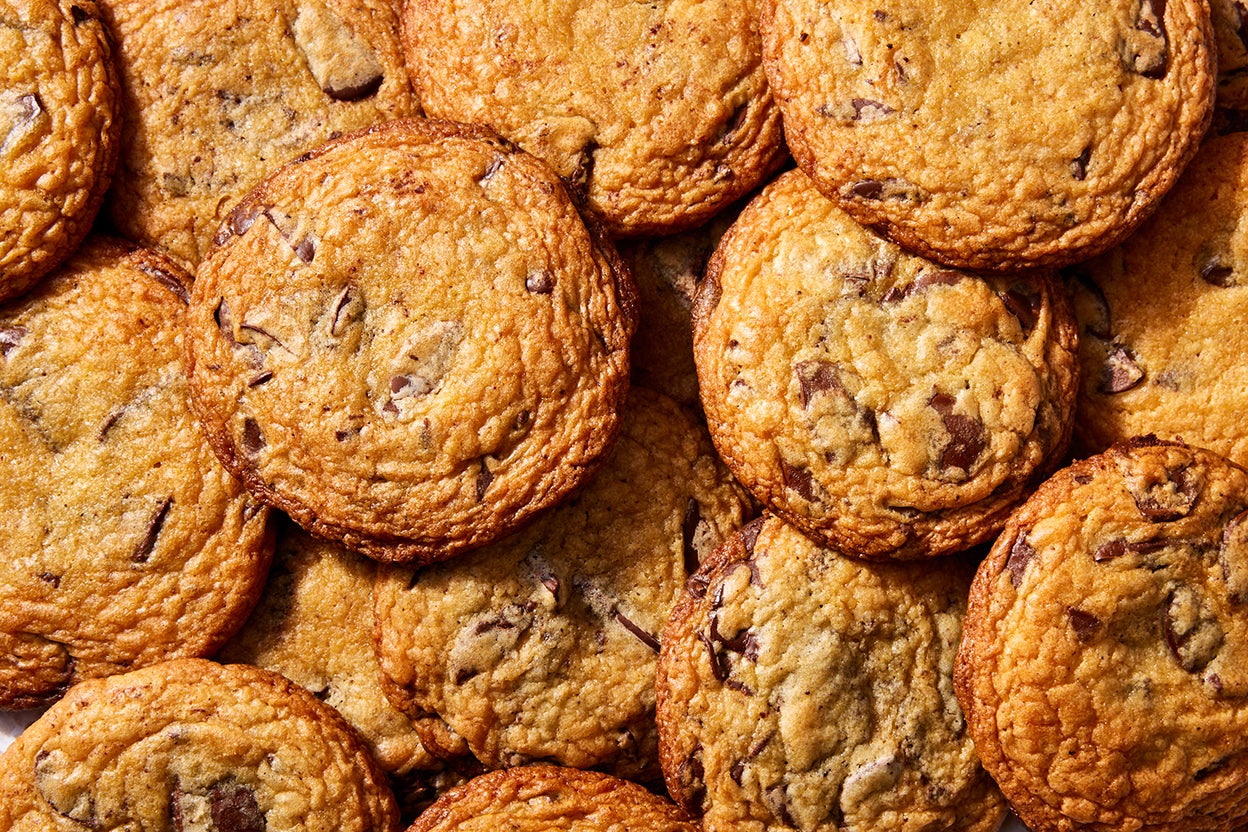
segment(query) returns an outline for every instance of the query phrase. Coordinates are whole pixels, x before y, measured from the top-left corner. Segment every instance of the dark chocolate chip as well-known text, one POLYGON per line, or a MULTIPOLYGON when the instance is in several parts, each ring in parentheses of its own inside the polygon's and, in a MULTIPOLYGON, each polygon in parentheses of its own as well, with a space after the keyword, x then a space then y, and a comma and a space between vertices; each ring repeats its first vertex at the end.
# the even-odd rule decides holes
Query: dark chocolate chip
POLYGON ((266 826, 265 815, 261 810, 252 789, 239 783, 226 782, 216 784, 209 790, 208 800, 214 827, 217 832, 265 832, 266 826))
POLYGON ((744 550, 746 554, 747 558, 753 558, 755 551, 755 547, 757 539, 765 522, 765 518, 759 517, 744 525, 739 532, 744 550))
POLYGON ((218 245, 222 245, 232 236, 242 236, 253 226, 257 218, 266 213, 269 207, 258 202, 244 201, 235 207, 227 216, 225 223, 214 241, 218 245))
POLYGON ((850 198, 870 200, 896 200, 906 202, 920 202, 923 198, 923 191, 915 184, 899 178, 889 178, 882 180, 860 180, 851 184, 843 194, 850 198))
POLYGON ((576 188, 583 190, 587 190, 589 180, 592 176, 595 160, 595 153, 598 148, 596 140, 591 139, 578 151, 573 169, 568 178, 569 183, 576 188))
POLYGON ((763 794, 763 801, 775 818, 787 827, 794 829, 799 828, 789 809, 788 804, 787 788, 785 782, 781 781, 766 788, 763 794))
POLYGON ((1187 516, 1191 511, 1203 487, 1203 483, 1199 475, 1189 467, 1185 466, 1168 471, 1168 478, 1160 482, 1138 483, 1128 482, 1128 487, 1141 514, 1153 522, 1171 522, 1187 516))
POLYGON ((171 291, 185 304, 190 304, 190 291, 184 283, 168 271, 153 264, 141 262, 136 265, 140 271, 152 278, 171 291))
POLYGON ((987 445, 987 438, 983 424, 977 419, 952 412, 957 400, 945 393, 936 393, 929 400, 929 404, 941 416, 944 426, 950 437, 950 441, 941 452, 939 463, 940 469, 960 469, 969 473, 972 467, 987 445))
POLYGON ((310 235, 305 235, 293 247, 296 256, 304 263, 310 263, 314 258, 316 250, 316 246, 315 239, 310 235))
POLYGON ((781 458, 780 463, 781 472, 784 485, 809 502, 817 502, 816 487, 812 473, 806 468, 793 465, 781 458))
POLYGON ((242 442, 243 449, 251 456, 257 454, 266 447, 266 441, 256 420, 247 416, 244 420, 242 442))
POLYGON ((59 588, 62 580, 61 576, 45 571, 39 573, 37 577, 42 581, 49 584, 54 588, 59 588))
POLYGON ((707 656, 711 669, 713 675, 716 680, 722 682, 727 679, 729 670, 723 661, 722 657, 717 651, 714 643, 709 635, 704 632, 699 632, 698 637, 707 651, 707 656))
POLYGON ((505 157, 501 156, 496 156, 486 168, 479 180, 479 184, 484 185, 497 174, 498 171, 501 170, 505 163, 505 157))
POLYGON ((214 319, 218 329, 228 344, 232 347, 239 346, 233 331, 232 313, 228 303, 222 296, 219 300, 214 312, 214 319))
POLYGON ((29 334, 29 330, 25 327, 19 325, 0 329, 0 357, 7 357, 12 350, 18 346, 25 337, 29 334))
POLYGON ((544 295, 549 294, 553 291, 555 283, 553 275, 547 270, 543 269, 534 272, 530 272, 526 278, 525 283, 526 290, 534 294, 544 295))
POLYGON ((340 335, 347 324, 360 320, 364 311, 364 303, 361 293, 355 290, 353 286, 348 285, 342 289, 332 304, 333 310, 329 330, 331 336, 336 337, 340 335))
POLYGON ((1070 169, 1072 177, 1078 181, 1082 181, 1086 179, 1087 173, 1087 167, 1090 160, 1091 146, 1089 145, 1084 148, 1079 155, 1070 161, 1070 169))
POLYGON ((1104 625, 1101 619, 1095 615, 1074 607, 1067 607, 1067 613, 1068 621, 1076 636, 1080 642, 1087 643, 1094 639, 1104 625))
POLYGON ((847 397, 847 393, 840 377, 838 364, 824 360, 811 360, 797 363, 795 368, 799 389, 799 400, 803 409, 808 409, 813 398, 821 393, 834 392, 847 397))
POLYGON ((1129 70, 1149 79, 1161 79, 1167 74, 1169 61, 1168 38, 1164 20, 1165 0, 1141 0, 1134 29, 1141 35, 1129 35, 1126 41, 1124 59, 1129 70))
POLYGON ((1016 285, 1007 290, 1001 297, 1004 304, 1009 311, 1019 322, 1025 334, 1031 332, 1038 321, 1043 302, 1041 296, 1037 293, 1027 291, 1016 285))
POLYGON ((251 378, 247 383, 248 387, 253 388, 264 384, 272 380, 273 376, 272 372, 268 370, 264 370, 251 378))
POLYGON ((362 79, 355 83, 347 83, 336 86, 332 83, 326 85, 323 91, 332 99, 343 102, 351 102, 361 100, 372 96, 379 90, 384 80, 384 76, 380 73, 362 79))
POLYGON ((1127 551, 1127 545, 1125 540, 1118 538, 1100 544, 1093 555, 1096 562, 1104 562, 1123 556, 1127 551))
POLYGON ((640 641, 652 650, 657 654, 660 650, 661 646, 659 640, 630 619, 617 609, 615 613, 615 619, 620 624, 640 641))
POLYGON ((736 107, 723 127, 716 142, 726 142, 731 141, 732 137, 745 122, 750 106, 751 101, 745 101, 736 107))
POLYGON ((1193 775, 1193 782, 1200 782, 1224 767, 1228 763, 1230 758, 1229 757, 1216 760, 1208 764, 1197 770, 1193 775))
POLYGON ((132 553, 131 560, 136 563, 143 563, 147 561, 154 550, 159 535, 167 518, 174 499, 170 496, 164 499, 149 518, 142 538, 132 553))
POLYGON ((884 191, 884 187, 883 183, 877 180, 863 180, 853 184, 850 189, 852 195, 863 199, 876 200, 882 198, 884 191))
POLYGON ((1116 394, 1128 391, 1139 385, 1145 377, 1145 372, 1129 349, 1120 345, 1111 345, 1111 350, 1107 355, 1103 366, 1098 390, 1104 394, 1116 394))
POLYGON ((706 789, 704 767, 702 759, 702 746, 697 743, 677 769, 677 781, 680 786, 680 796, 685 807, 697 813, 701 813, 705 805, 706 789))
POLYGON ((861 98, 855 98, 851 101, 854 111, 853 120, 858 121, 869 122, 878 120, 896 112, 895 109, 882 102, 861 98))
POLYGON ((1229 288, 1239 285, 1234 275, 1233 267, 1225 265, 1219 260, 1215 258, 1207 262, 1200 270, 1200 276, 1206 283, 1221 288, 1229 288))
POLYGON ((76 4, 71 6, 71 15, 75 25, 80 25, 87 21, 95 19, 95 18, 79 5, 76 4))
POLYGON ((689 496, 682 521, 682 547, 683 561, 686 575, 691 575, 696 572, 700 564, 700 559, 694 545, 695 532, 701 520, 700 505, 695 498, 689 496))
POLYGON ((1027 568, 1036 555, 1036 550, 1026 541, 1026 530, 1018 533, 1011 547, 1005 566, 1010 576, 1010 582, 1016 588, 1020 586, 1027 568))
POLYGON ((478 475, 476 482, 476 498, 479 503, 483 500, 490 485, 494 479, 494 475, 490 468, 485 457, 480 458, 478 475))
POLYGON ((1184 670, 1194 673, 1202 671, 1216 656, 1223 643, 1224 635, 1222 628, 1197 591, 1189 585, 1181 585, 1172 590, 1162 611, 1162 628, 1165 641, 1173 657, 1184 670))

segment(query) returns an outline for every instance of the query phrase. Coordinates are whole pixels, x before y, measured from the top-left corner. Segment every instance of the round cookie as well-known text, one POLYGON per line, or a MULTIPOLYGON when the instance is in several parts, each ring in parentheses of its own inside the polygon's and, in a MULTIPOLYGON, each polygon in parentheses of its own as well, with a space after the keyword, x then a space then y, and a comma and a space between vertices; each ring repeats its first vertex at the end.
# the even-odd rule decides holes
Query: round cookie
POLYGON ((855 556, 912 559, 962 550, 993 535, 1030 486, 1058 463, 1070 436, 1077 367, 1075 326, 1059 282, 1046 272, 994 277, 946 269, 903 251, 857 224, 814 189, 805 174, 793 170, 770 184, 743 212, 712 257, 694 311, 694 349, 703 404, 717 448, 738 479, 771 509, 823 543, 855 556))
POLYGON ((361 832, 398 832, 395 801, 382 775, 350 727, 334 710, 278 674, 242 665, 223 666, 203 659, 181 659, 76 686, 0 756, 0 828, 11 830, 58 829, 207 829, 212 830, 327 829, 361 832))
POLYGON ((1065 0, 1041 4, 975 0, 933 11, 929 4, 897 0, 829 4, 810 0, 765 0, 762 23, 766 72, 784 116, 786 139, 799 165, 848 213, 916 253, 958 268, 1005 270, 1066 265, 1093 256, 1122 240, 1148 215, 1190 159, 1209 122, 1212 107, 1216 50, 1208 5, 1202 0, 1065 0))
POLYGON ((390 776, 403 807, 423 805, 461 779, 458 770, 474 771, 474 759, 443 761, 425 748, 413 720, 394 709, 380 687, 380 674, 372 640, 372 597, 376 563, 331 542, 314 538, 289 521, 279 522, 275 556, 262 597, 244 626, 216 655, 217 661, 255 665, 276 672, 297 683, 334 708, 356 729, 379 766, 390 776))
POLYGON ((600 773, 546 765, 533 765, 486 773, 444 796, 421 816, 406 832, 492 832, 501 828, 518 832, 544 832, 548 830, 566 830, 570 832, 614 832, 625 829, 635 832, 696 832, 697 828, 670 802, 647 791, 641 786, 600 773))
POLYGON ((686 810, 701 815, 705 832, 799 829, 806 832, 995 831, 1005 814, 1005 800, 980 766, 953 691, 952 671, 973 567, 961 557, 934 564, 873 564, 822 548, 769 514, 749 524, 722 546, 692 579, 664 631, 657 683, 661 762, 670 793, 686 810))
POLYGON ((615 435, 628 380, 628 340, 635 326, 632 283, 611 246, 588 229, 556 176, 542 163, 480 128, 410 119, 386 123, 324 145, 274 174, 231 212, 193 287, 187 357, 193 403, 220 458, 262 501, 283 509, 305 528, 381 560, 431 562, 501 537, 565 496, 598 466, 615 435))
POLYGON ((1248 618, 1242 605, 1248 594, 1248 472, 1210 452, 1145 436, 1060 470, 1015 512, 975 577, 958 657, 957 690, 983 763, 1028 826, 1035 830, 1227 830, 1243 828, 1248 816, 1248 618))
POLYGON ((645 780, 658 780, 653 686, 659 631, 702 555, 739 526, 748 507, 747 497, 717 460, 706 434, 674 401, 637 387, 631 394, 621 437, 609 461, 586 487, 525 531, 449 563, 416 571, 391 567, 380 569, 375 595, 377 649, 392 698, 403 710, 438 713, 487 767, 496 768, 543 760, 645 780))
POLYGON ((104 238, 89 238, 70 260, 31 293, 0 308, 0 514, 6 519, 0 554, 0 708, 21 708, 47 704, 80 679, 115 673, 171 657, 209 655, 240 627, 261 591, 272 550, 265 509, 220 467, 187 406, 187 384, 181 363, 189 276, 161 255, 104 238))
POLYGON ((125 89, 122 161, 109 197, 108 214, 122 233, 143 243, 161 247, 193 269, 205 255, 220 224, 237 201, 280 165, 338 135, 384 121, 418 114, 419 108, 402 57, 393 0, 100 0, 117 43, 118 63, 125 89))
POLYGON ((1156 215, 1122 246, 1074 269, 1070 286, 1080 330, 1081 380, 1075 441, 1086 456, 1139 434, 1154 433, 1164 438, 1179 438, 1224 455, 1241 465, 1248 465, 1248 427, 1241 416, 1248 407, 1248 340, 1242 324, 1248 316, 1248 134, 1236 133, 1208 139, 1175 189, 1166 197, 1156 215))
POLYGON ((0 0, 0 283, 0 300, 20 294, 65 260, 87 235, 116 166, 120 127, 119 85, 109 41, 94 0, 0 0))
POLYGON ((755 0, 664 0, 648 3, 619 3, 600 0, 535 0, 505 3, 476 0, 418 0, 407 3, 403 20, 406 57, 427 115, 487 125, 549 163, 562 177, 583 188, 588 207, 614 236, 670 232, 698 225, 760 183, 778 165, 784 153, 780 120, 763 72, 755 0))

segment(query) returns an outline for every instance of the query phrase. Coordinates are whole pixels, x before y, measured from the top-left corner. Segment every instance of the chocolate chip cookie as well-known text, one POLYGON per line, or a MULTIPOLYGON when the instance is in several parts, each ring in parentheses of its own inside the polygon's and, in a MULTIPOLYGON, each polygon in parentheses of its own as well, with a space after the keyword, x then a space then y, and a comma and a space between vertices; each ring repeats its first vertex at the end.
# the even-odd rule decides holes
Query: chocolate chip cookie
POLYGON ((244 199, 226 219, 215 247, 198 271, 192 295, 187 360, 194 404, 217 455, 264 502, 282 508, 304 527, 380 560, 439 561, 503 536, 564 497, 598 467, 614 438, 629 376, 628 341, 635 326, 632 282, 611 244, 588 229, 560 181, 547 166, 484 130, 440 121, 393 121, 331 142, 280 170, 244 199))
POLYGON ((694 310, 695 354, 703 404, 717 448, 738 479, 766 505, 810 535, 846 553, 869 557, 918 558, 964 549, 994 534, 1031 485, 1057 464, 1069 440, 1076 387, 1076 329, 1059 281, 1047 272, 994 277, 945 268, 904 251, 857 224, 821 194, 799 170, 773 181, 743 212, 713 256, 694 310))
POLYGON ((404 41, 407 60, 427 115, 488 125, 544 161, 585 192, 589 208, 614 236, 672 232, 700 224, 762 181, 783 158, 780 116, 768 90, 762 66, 754 0, 671 0, 624 4, 599 0, 532 0, 504 3, 475 0, 421 0, 407 3, 404 14, 404 41))
POLYGON ((1146 433, 1185 440, 1227 456, 1241 465, 1248 465, 1248 427, 1241 415, 1248 406, 1248 340, 1242 323, 1248 316, 1248 133, 1236 133, 1208 139, 1185 174, 1154 217, 1120 247, 1071 271, 1070 287, 1079 324, 1082 373, 1075 440, 1085 454, 1099 452, 1115 442, 1146 433))
POLYGON ((117 43, 118 63, 125 88, 123 158, 109 198, 109 216, 124 234, 149 245, 160 246, 193 269, 202 259, 224 218, 242 196, 280 165, 334 137, 385 120, 416 115, 419 109, 401 56, 397 14, 389 0, 101 0, 117 43))
POLYGON ((658 779, 653 689, 660 631, 688 575, 696 569, 701 556, 739 526, 748 507, 746 496, 716 459, 706 433, 672 400, 639 388, 632 391, 621 437, 608 463, 584 489, 523 532, 446 564, 419 570, 382 568, 376 588, 376 644, 392 698, 403 709, 435 712, 466 739, 474 754, 491 768, 546 760, 583 768, 595 767, 634 779, 658 779))
POLYGON ((426 749, 412 720, 394 708, 382 692, 372 637, 372 594, 376 568, 375 563, 330 541, 317 539, 281 516, 274 560, 262 597, 241 631, 217 653, 217 661, 249 664, 272 670, 303 686, 339 712, 355 728, 382 769, 392 778, 400 801, 431 802, 435 792, 454 783, 457 768, 472 769, 472 760, 449 765, 426 749))
POLYGON ((1012 517, 975 577, 958 657, 957 691, 982 760, 1027 825, 1034 830, 1226 830, 1243 828, 1248 818, 1248 740, 1243 727, 1248 691, 1248 472, 1219 456, 1193 447, 1143 436, 1055 473, 1012 517))
POLYGON ((545 830, 567 830, 571 832, 614 832, 625 829, 641 832, 696 832, 697 828, 671 803, 635 784, 600 773, 546 765, 533 765, 485 774, 441 798, 409 828, 408 832, 492 832, 501 828, 518 832, 541 832, 545 830))
POLYGON ((691 580, 664 630, 657 685, 661 760, 670 793, 685 809, 701 816, 705 831, 798 829, 807 832, 922 830, 996 830, 1005 813, 1005 800, 980 765, 953 690, 952 673, 973 566, 960 556, 932 564, 873 564, 821 547, 769 514, 747 525, 719 549, 691 580))
POLYGON ((1216 74, 1214 37, 1208 6, 1203 0, 1118 0, 1033 3, 966 2, 934 11, 926 4, 856 0, 832 4, 809 0, 765 0, 762 22, 766 71, 782 111, 790 151, 820 189, 854 217, 917 253, 954 267, 997 270, 1066 265, 1094 255, 1121 241, 1150 213, 1190 159, 1210 120, 1216 74))
POLYGON ((20 737, 0 758, 0 829, 113 829, 238 830, 337 829, 364 832, 396 832, 399 824, 394 799, 382 775, 352 730, 335 711, 280 675, 244 665, 223 666, 203 659, 181 659, 76 686, 20 737))
POLYGON ((190 412, 182 363, 189 276, 164 256, 107 238, 89 238, 71 259, 30 293, 0 307, 0 510, 6 528, 0 539, 0 707, 17 708, 48 704, 80 679, 115 673, 171 657, 209 655, 241 626, 261 590, 273 547, 266 526, 268 511, 219 465, 190 412))
POLYGON ((110 44, 94 0, 1 0, 0 5, 0 218, 0 300, 20 294, 66 259, 89 231, 116 165, 121 122, 118 117, 120 89, 110 44))

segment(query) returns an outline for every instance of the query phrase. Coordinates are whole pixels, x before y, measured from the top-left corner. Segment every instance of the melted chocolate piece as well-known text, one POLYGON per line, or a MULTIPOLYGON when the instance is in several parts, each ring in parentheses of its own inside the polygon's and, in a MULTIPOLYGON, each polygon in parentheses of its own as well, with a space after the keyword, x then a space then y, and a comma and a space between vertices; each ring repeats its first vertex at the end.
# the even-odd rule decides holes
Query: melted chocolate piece
POLYGON ((839 376, 839 365, 834 362, 823 360, 811 360, 798 363, 795 368, 799 386, 799 401, 803 409, 808 409, 813 398, 821 393, 834 392, 849 397, 839 376))
POLYGON ((1089 145, 1083 149, 1081 153, 1070 162, 1070 169, 1072 178, 1078 181, 1082 181, 1086 179, 1087 171, 1087 167, 1090 160, 1091 146, 1089 145))
POLYGON ((555 283, 553 275, 548 271, 544 269, 543 270, 532 272, 526 277, 525 286, 527 291, 534 294, 545 295, 549 294, 553 291, 555 283))
POLYGON ((1128 484, 1137 508, 1142 515, 1153 522, 1169 522, 1183 518, 1190 513, 1204 485, 1198 475, 1187 466, 1168 471, 1170 477, 1166 481, 1141 485, 1128 484))
POLYGON ((1083 643, 1089 642, 1095 638, 1103 626, 1103 622, 1095 615, 1074 607, 1067 607, 1067 613, 1068 621, 1078 640, 1083 643))
POLYGON ((218 832, 265 832, 266 827, 265 816, 258 804, 253 790, 241 784, 228 782, 214 785, 209 791, 208 800, 213 823, 218 832))
POLYGON ((147 561, 154 550, 159 535, 167 518, 168 514, 173 502, 172 496, 165 498, 149 518, 144 534, 131 556, 132 561, 136 563, 143 563, 147 561))
POLYGON ((1009 572, 1011 584, 1016 588, 1020 586, 1027 567, 1035 557, 1036 551, 1026 540, 1026 531, 1022 530, 1017 535, 1012 545, 1005 566, 1005 570, 1009 572))
POLYGON ((1207 262, 1200 270, 1200 276, 1206 283, 1221 288, 1229 288, 1239 285, 1234 276, 1234 270, 1232 266, 1225 265, 1219 260, 1215 258, 1207 262))
POLYGON ((781 473, 784 485, 809 502, 816 502, 817 498, 813 476, 808 469, 790 464, 781 457, 780 462, 781 473))
POLYGON ((694 545, 694 540, 696 529, 701 521, 700 506, 695 498, 689 496, 682 522, 682 543, 683 563, 687 575, 693 575, 701 563, 694 545))
POLYGON ((941 453, 939 464, 941 469, 954 468, 964 470, 969 474, 972 467, 988 444, 984 428, 980 420, 952 412, 957 400, 945 393, 938 393, 929 398, 929 405, 939 413, 945 428, 949 434, 950 440, 941 453))
POLYGON ((1001 296, 1003 302, 1009 312, 1017 318, 1024 333, 1030 333, 1037 324, 1043 301, 1039 294, 1028 292, 1018 286, 1013 286, 1001 296))
POLYGON ((1102 394, 1116 394, 1128 391, 1139 385, 1145 377, 1145 372, 1129 349, 1116 344, 1106 357, 1098 389, 1102 394))
POLYGON ((244 421, 242 441, 242 447, 249 455, 253 455, 257 454, 266 447, 267 443, 256 420, 248 416, 244 421))
POLYGON ((659 654, 661 646, 659 640, 630 619, 617 609, 614 616, 616 620, 620 624, 640 641, 654 652, 659 654))
POLYGON ((25 337, 29 334, 29 330, 25 327, 19 325, 0 329, 0 357, 7 357, 12 350, 18 346, 25 337))
POLYGON ((494 479, 494 475, 488 466, 486 458, 482 457, 480 461, 479 470, 476 485, 476 497, 478 502, 481 502, 484 498, 488 488, 494 479))

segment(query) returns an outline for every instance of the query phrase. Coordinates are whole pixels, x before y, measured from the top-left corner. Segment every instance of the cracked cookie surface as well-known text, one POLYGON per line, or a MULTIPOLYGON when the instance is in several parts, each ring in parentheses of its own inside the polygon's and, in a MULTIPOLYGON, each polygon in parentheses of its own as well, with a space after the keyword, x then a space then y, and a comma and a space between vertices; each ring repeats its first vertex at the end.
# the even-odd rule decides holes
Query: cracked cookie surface
POLYGON ((65 260, 88 233, 115 168, 119 144, 120 88, 110 44, 94 0, 3 0, 0 4, 0 214, 3 218, 3 232, 0 236, 0 299, 17 296, 65 260))
POLYGON ((1081 378, 1075 442, 1086 455, 1141 434, 1154 433, 1165 439, 1178 438, 1224 455, 1241 465, 1248 465, 1248 433, 1242 415, 1248 407, 1248 342, 1242 322, 1248 317, 1248 134, 1236 133, 1208 139, 1157 213, 1122 245, 1100 257, 1071 269, 1069 285, 1080 332, 1081 378))
POLYGON ((629 374, 628 341, 635 326, 632 282, 611 245, 588 229, 557 177, 544 164, 483 130, 439 121, 392 121, 327 144, 279 171, 237 206, 221 229, 220 243, 199 268, 192 294, 188 363, 193 403, 219 456, 261 499, 286 511, 305 528, 381 560, 428 562, 444 559, 517 529, 537 512, 559 501, 597 468, 614 438, 629 374))
POLYGON ((986 0, 933 9, 926 3, 898 0, 828 4, 811 0, 766 0, 763 15, 764 56, 769 80, 784 115, 786 137, 793 155, 821 189, 863 224, 873 225, 909 249, 954 267, 1001 270, 1066 265, 1097 254, 1125 238, 1152 210, 1195 151, 1212 112, 1216 49, 1208 5, 1202 0, 1115 0, 1108 2, 999 3, 986 0))
POLYGON ((16 832, 77 829, 226 830, 237 832, 302 829, 353 832, 398 832, 394 798, 376 766, 352 730, 335 711, 278 674, 243 665, 222 665, 202 659, 182 659, 78 685, 22 734, 0 759, 0 827, 16 832))
POLYGON ((956 687, 980 756, 1026 824, 1033 830, 1227 830, 1244 828, 1248 791, 1248 613, 1248 472, 1209 452, 1144 436, 1057 472, 1012 517, 975 577, 958 657, 956 687))
POLYGON ((543 760, 645 780, 658 780, 653 685, 659 633, 686 580, 702 556, 739 526, 749 508, 748 498, 715 457, 706 433, 672 400, 638 387, 631 392, 621 436, 611 457, 585 488, 522 532, 445 564, 419 570, 383 568, 376 589, 377 648, 392 698, 406 710, 435 712, 466 739, 474 754, 490 768, 543 760))
POLYGON ((222 220, 240 198, 280 165, 334 137, 386 120, 417 115, 419 110, 401 54, 396 11, 386 0, 103 0, 102 5, 117 43, 117 60, 125 88, 122 160, 109 199, 108 212, 121 233, 148 245, 159 246, 192 269, 203 259, 222 220))
POLYGON ((266 529, 268 511, 219 465, 190 411, 182 358, 189 276, 164 256, 110 239, 93 237, 33 291, 0 307, 0 497, 5 526, 0 549, 0 708, 31 707, 51 702, 78 680, 122 671, 175 656, 207 656, 240 627, 261 591, 273 545, 266 529))
POLYGON ((756 0, 661 0, 649 3, 618 3, 601 0, 543 0, 503 3, 474 0, 422 0, 406 4, 403 27, 406 54, 427 115, 487 125, 549 163, 562 176, 583 187, 590 209, 614 236, 669 232, 695 226, 759 184, 783 156, 780 119, 762 71, 756 0))
POLYGON ((998 827, 1007 808, 999 791, 981 768, 953 690, 953 666, 973 567, 963 557, 922 564, 870 563, 821 548, 773 515, 751 522, 712 555, 692 579, 664 631, 657 686, 661 760, 670 793, 686 810, 700 815, 706 832, 779 830, 876 832, 949 830, 990 832, 998 827))
POLYGON ((1059 282, 1046 272, 995 277, 948 269, 905 252, 861 227, 815 190, 803 172, 793 170, 776 180, 748 205, 712 257, 694 311, 694 347, 703 404, 717 448, 738 479, 765 504, 809 534, 845 552, 866 557, 919 558, 963 549, 993 535, 1033 482, 1055 466, 1070 437, 1077 367, 1075 326, 1059 282))

